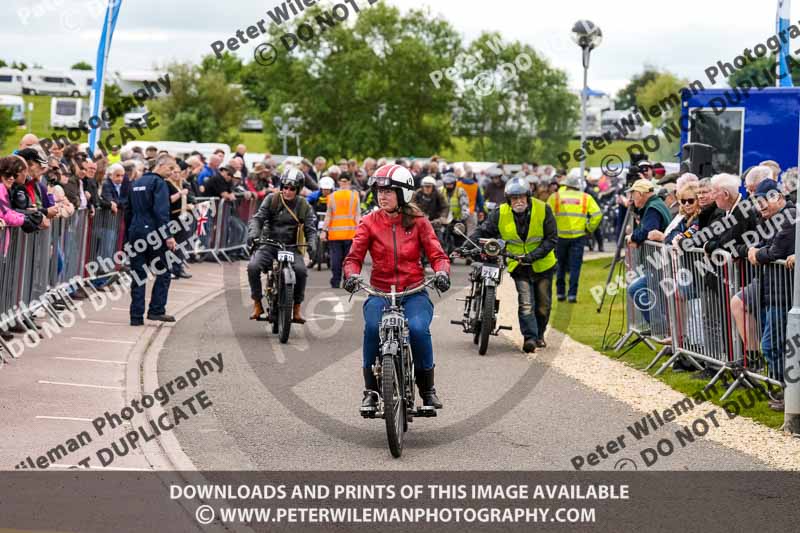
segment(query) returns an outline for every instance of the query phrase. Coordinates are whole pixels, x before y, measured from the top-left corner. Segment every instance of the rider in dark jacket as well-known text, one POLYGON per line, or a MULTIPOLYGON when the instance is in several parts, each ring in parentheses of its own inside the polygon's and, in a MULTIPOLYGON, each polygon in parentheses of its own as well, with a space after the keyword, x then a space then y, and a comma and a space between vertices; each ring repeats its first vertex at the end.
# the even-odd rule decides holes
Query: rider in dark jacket
POLYGON ((304 174, 295 168, 289 168, 281 178, 281 192, 271 194, 265 198, 256 214, 250 221, 248 236, 248 247, 252 247, 258 238, 263 242, 253 254, 248 265, 248 275, 254 307, 251 319, 257 319, 263 314, 261 274, 271 268, 278 250, 275 246, 263 244, 265 240, 277 241, 289 246, 294 246, 295 259, 293 266, 296 277, 294 296, 293 322, 301 324, 306 322, 301 313, 301 304, 304 298, 307 275, 307 271, 304 259, 306 244, 313 244, 316 237, 316 218, 313 210, 304 198, 297 195, 303 186, 304 174))

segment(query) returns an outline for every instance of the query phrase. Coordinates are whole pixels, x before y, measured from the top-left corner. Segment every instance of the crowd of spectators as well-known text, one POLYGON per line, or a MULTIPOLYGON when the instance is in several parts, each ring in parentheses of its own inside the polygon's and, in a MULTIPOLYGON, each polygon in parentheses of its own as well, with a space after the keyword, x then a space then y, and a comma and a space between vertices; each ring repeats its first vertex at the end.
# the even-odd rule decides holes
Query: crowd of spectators
MULTIPOLYGON (((701 179, 690 173, 682 174, 668 187, 649 176, 636 180, 626 191, 629 205, 634 211, 633 231, 625 238, 631 247, 640 247, 647 241, 660 242, 672 248, 674 254, 693 252, 698 261, 706 261, 718 254, 738 267, 741 279, 732 281, 742 287, 731 297, 719 297, 725 301, 704 303, 710 308, 729 309, 729 326, 737 331, 743 347, 743 362, 751 370, 766 373, 779 382, 784 382, 784 348, 788 310, 791 305, 789 274, 795 263, 796 192, 798 181, 798 168, 791 168, 783 173, 775 161, 765 161, 748 169, 740 176, 725 172, 701 179), (774 265, 782 259, 785 266, 774 265)), ((654 316, 654 300, 662 297, 649 289, 653 284, 646 273, 628 285, 628 294, 648 324, 665 320, 663 316, 654 316)), ((711 275, 704 282, 712 288, 707 294, 727 294, 719 279, 711 275)), ((782 395, 777 392, 769 404, 774 410, 783 410, 782 395)), ((679 358, 674 367, 680 371, 692 368, 679 358)), ((711 378, 717 369, 709 367, 700 375, 704 378, 711 378)))

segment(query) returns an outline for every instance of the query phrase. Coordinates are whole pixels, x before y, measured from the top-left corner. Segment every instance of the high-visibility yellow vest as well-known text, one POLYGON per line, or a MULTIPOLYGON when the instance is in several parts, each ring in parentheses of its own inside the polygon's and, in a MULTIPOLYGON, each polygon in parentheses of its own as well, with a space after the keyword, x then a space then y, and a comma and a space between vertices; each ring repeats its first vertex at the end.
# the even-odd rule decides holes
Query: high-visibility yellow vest
POLYGON ((331 207, 331 215, 328 224, 327 236, 328 240, 352 240, 356 233, 357 226, 356 219, 359 208, 359 195, 356 191, 341 189, 329 195, 329 203, 331 207))
MULTIPOLYGON (((461 205, 460 203, 458 187, 454 187, 452 194, 449 198, 449 208, 452 215, 452 219, 457 221, 461 221, 461 205)), ((448 192, 445 186, 440 188, 440 192, 446 200, 448 198, 448 192)))
MULTIPOLYGON (((527 237, 524 243, 517 231, 514 215, 510 205, 505 203, 500 206, 500 214, 498 226, 501 236, 506 243, 508 253, 519 256, 531 253, 539 247, 544 237, 544 224, 546 212, 546 206, 544 202, 531 197, 532 202, 530 221, 527 237)), ((553 267, 556 263, 555 253, 552 249, 546 256, 536 261, 532 265, 533 271, 537 273, 546 271, 553 267)), ((508 263, 508 271, 513 272, 520 262, 509 258, 508 263)))
POLYGON ((556 218, 559 239, 572 239, 581 237, 587 233, 593 233, 602 221, 602 212, 593 198, 589 195, 580 191, 562 186, 558 191, 549 197, 547 203, 551 208, 556 218))
POLYGON ((466 184, 461 181, 457 182, 457 187, 464 189, 467 195, 469 202, 469 208, 471 213, 475 213, 477 197, 479 186, 477 182, 470 184, 466 184))

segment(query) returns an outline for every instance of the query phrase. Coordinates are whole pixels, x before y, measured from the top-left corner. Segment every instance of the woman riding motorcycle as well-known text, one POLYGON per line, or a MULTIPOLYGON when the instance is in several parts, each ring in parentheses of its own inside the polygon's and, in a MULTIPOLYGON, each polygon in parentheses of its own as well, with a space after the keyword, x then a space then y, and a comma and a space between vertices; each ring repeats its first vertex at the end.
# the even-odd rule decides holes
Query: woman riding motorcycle
MULTIPOLYGON (((401 165, 383 165, 370 179, 370 186, 380 209, 364 217, 359 225, 350 251, 343 264, 346 280, 343 288, 351 293, 357 290, 365 253, 370 252, 372 263, 370 285, 384 292, 390 292, 393 284, 398 292, 420 285, 424 280, 424 270, 421 264, 421 255, 423 251, 429 259, 436 274, 435 285, 439 291, 447 291, 450 286, 449 272, 450 264, 427 217, 411 202, 414 190, 413 175, 401 165)), ((434 387, 434 365, 430 326, 433 316, 433 303, 424 291, 407 297, 402 301, 409 324, 411 349, 413 353, 417 382, 424 407, 442 408, 434 387)), ((361 412, 375 411, 378 403, 378 384, 372 368, 379 351, 379 326, 382 312, 386 304, 383 298, 370 296, 363 305, 365 324, 363 344, 363 372, 365 389, 361 412)))

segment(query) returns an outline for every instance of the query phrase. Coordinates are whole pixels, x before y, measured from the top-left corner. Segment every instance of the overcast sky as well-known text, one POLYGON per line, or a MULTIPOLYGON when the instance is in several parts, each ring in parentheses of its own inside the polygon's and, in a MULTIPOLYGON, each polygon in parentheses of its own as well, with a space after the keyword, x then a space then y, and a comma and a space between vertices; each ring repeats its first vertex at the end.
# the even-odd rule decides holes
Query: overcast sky
MULTIPOLYGON (((604 35, 602 46, 593 52, 589 86, 595 89, 614 93, 647 63, 666 69, 691 80, 703 77, 704 69, 720 60, 730 61, 744 49, 765 41, 775 30, 776 0, 673 0, 666 2, 645 2, 630 0, 383 0, 404 9, 426 7, 447 19, 469 40, 485 30, 499 31, 506 40, 519 40, 529 44, 569 74, 571 87, 578 87, 582 81, 579 49, 570 39, 570 28, 577 19, 589 19, 601 27, 604 35)), ((146 70, 173 60, 195 61, 211 51, 209 43, 225 39, 266 17, 266 10, 282 3, 274 0, 124 0, 111 53, 111 69, 116 70, 146 70)), ((3 28, 0 32, 0 59, 38 63, 47 68, 65 68, 81 59, 94 65, 102 18, 97 6, 106 0, 1 0, 3 28)), ((244 46, 238 53, 249 62, 254 48, 253 44, 244 46)), ((800 6, 795 6, 791 22, 800 18, 800 6)), ((355 0, 361 6, 366 6, 367 0, 355 0)))

